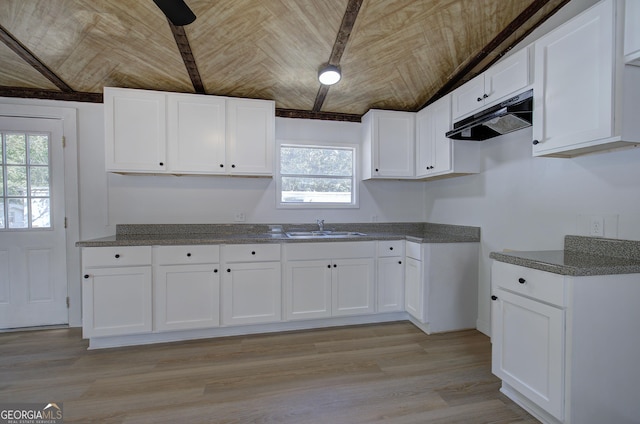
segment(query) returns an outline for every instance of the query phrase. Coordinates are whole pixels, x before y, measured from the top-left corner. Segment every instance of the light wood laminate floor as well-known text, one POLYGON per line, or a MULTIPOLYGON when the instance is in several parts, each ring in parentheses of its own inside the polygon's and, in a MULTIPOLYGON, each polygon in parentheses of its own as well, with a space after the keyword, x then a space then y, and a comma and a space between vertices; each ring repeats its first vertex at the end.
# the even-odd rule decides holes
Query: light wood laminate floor
POLYGON ((0 334, 0 402, 63 402, 65 423, 321 423, 326 424, 375 423, 538 423, 533 418, 499 392, 499 381, 490 371, 490 338, 474 330, 427 336, 408 322, 393 323, 214 339, 155 345, 89 351, 79 329, 65 329, 4 333, 0 334))

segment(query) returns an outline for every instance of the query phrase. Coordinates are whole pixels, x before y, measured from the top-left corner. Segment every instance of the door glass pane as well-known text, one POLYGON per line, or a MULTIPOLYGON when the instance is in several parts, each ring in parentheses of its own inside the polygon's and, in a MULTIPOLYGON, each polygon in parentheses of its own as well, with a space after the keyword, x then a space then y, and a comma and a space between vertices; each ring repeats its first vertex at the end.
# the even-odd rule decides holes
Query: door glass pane
MULTIPOLYGON (((0 166, 0 196, 4 196, 4 166, 0 166)), ((0 213, 4 214, 3 213, 2 211, 5 209, 1 209, 0 212, 0 213)))
POLYGON ((26 198, 8 198, 9 218, 9 228, 28 228, 28 211, 26 198))
POLYGON ((8 164, 26 164, 26 138, 25 134, 15 134, 7 133, 6 136, 6 160, 8 164))
POLYGON ((48 165, 49 159, 49 149, 48 136, 45 134, 29 134, 29 163, 32 165, 48 165))
POLYGON ((50 198, 37 198, 35 199, 31 199, 32 226, 34 228, 50 228, 50 198))
POLYGON ((31 196, 38 197, 49 197, 49 171, 48 167, 30 167, 30 188, 31 196))
POLYGON ((27 192, 27 174, 25 166, 7 166, 7 196, 26 196, 27 192))
POLYGON ((3 198, 0 198, 0 228, 2 229, 6 228, 5 223, 4 207, 5 203, 3 198))

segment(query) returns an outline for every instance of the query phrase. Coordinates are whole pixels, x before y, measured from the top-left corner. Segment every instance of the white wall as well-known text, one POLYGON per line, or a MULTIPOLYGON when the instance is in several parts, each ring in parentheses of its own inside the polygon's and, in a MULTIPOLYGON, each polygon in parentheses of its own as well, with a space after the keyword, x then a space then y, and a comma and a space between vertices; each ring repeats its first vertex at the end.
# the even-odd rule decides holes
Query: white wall
MULTIPOLYGON (((377 181, 360 183, 360 209, 332 209, 286 210, 276 208, 275 181, 270 178, 213 177, 187 176, 138 176, 110 174, 108 178, 108 203, 110 224, 163 223, 232 223, 237 213, 244 213, 247 223, 313 223, 319 218, 328 222, 370 222, 374 215, 380 221, 422 221, 424 217, 424 185, 419 182, 394 182, 377 181)), ((360 123, 276 118, 276 139, 361 144, 360 123)))
POLYGON ((473 225, 482 227, 480 277, 479 328, 488 333, 490 326, 490 252, 506 249, 523 250, 555 250, 563 248, 563 239, 566 234, 588 235, 588 228, 584 218, 593 215, 606 216, 605 231, 611 236, 625 239, 640 240, 640 148, 595 154, 569 159, 532 157, 531 128, 482 142, 481 148, 484 170, 482 174, 426 183, 427 222, 473 225), (615 214, 619 219, 618 225, 611 219, 615 214))

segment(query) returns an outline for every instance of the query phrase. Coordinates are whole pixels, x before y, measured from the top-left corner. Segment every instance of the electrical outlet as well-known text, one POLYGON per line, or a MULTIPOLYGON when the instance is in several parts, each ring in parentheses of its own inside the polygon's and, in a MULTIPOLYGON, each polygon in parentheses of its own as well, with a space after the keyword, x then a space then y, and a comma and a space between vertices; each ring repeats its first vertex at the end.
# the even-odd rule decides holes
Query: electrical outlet
POLYGON ((244 212, 238 212, 240 213, 236 213, 235 218, 234 217, 235 222, 245 222, 246 218, 246 217, 244 212))
POLYGON ((589 235, 596 237, 604 237, 604 217, 597 215, 591 215, 590 220, 589 235))

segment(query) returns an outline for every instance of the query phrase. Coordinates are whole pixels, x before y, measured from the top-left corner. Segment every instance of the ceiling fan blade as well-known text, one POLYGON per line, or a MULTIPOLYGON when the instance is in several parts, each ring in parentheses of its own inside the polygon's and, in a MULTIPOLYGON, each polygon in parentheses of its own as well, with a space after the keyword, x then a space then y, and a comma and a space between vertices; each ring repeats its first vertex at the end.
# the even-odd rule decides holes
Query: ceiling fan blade
POLYGON ((153 0, 155 4, 159 7, 170 21, 176 26, 182 26, 187 25, 195 21, 196 17, 195 15, 183 0, 153 0))

